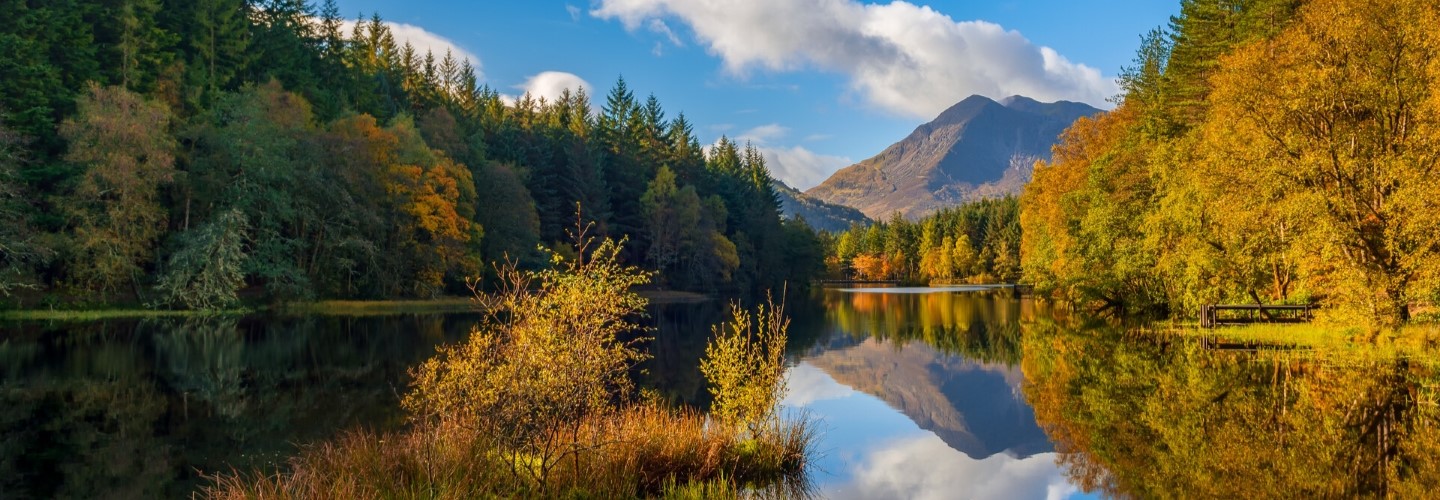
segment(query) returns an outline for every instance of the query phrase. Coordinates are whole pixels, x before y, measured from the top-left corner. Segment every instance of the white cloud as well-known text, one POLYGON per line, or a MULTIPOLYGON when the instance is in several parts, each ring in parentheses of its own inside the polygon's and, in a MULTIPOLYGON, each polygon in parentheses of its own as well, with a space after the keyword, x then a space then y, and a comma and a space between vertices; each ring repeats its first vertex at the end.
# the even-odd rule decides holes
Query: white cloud
POLYGON ((590 14, 603 19, 617 19, 633 32, 655 19, 675 19, 688 25, 708 51, 721 58, 727 71, 742 77, 753 68, 780 71, 814 68, 847 74, 851 88, 872 104, 899 114, 927 119, 973 93, 998 98, 1019 94, 1043 101, 1074 100, 1105 107, 1105 99, 1118 91, 1117 85, 1094 68, 1070 62, 1053 49, 1033 44, 1019 33, 985 21, 957 21, 926 6, 899 1, 881 5, 860 3, 855 0, 602 0, 590 14))
MULTIPOLYGON (((506 105, 512 105, 522 94, 529 93, 532 98, 538 100, 542 97, 552 103, 565 90, 575 91, 583 88, 587 94, 593 95, 593 88, 587 81, 572 73, 557 71, 546 71, 531 76, 524 83, 512 87, 521 91, 518 95, 501 94, 500 98, 506 105)), ((592 108, 596 104, 592 99, 592 108)))
POLYGON ((1054 453, 1045 453, 1019 458, 1002 453, 979 460, 974 460, 951 448, 933 434, 928 433, 918 438, 902 439, 867 454, 856 466, 851 477, 852 482, 826 494, 837 499, 854 498, 964 499, 969 498, 1035 498, 1058 499, 1070 496, 1078 491, 1056 465, 1054 453))
POLYGON ((587 81, 572 73, 557 71, 546 71, 532 76, 523 84, 516 86, 517 89, 521 89, 522 93, 527 92, 534 98, 538 99, 542 97, 551 101, 559 97, 562 92, 567 89, 573 91, 583 88, 587 94, 593 95, 593 88, 587 81))
POLYGON ((573 22, 578 22, 582 13, 582 9, 574 5, 570 4, 566 4, 565 8, 567 12, 571 18, 573 22))
POLYGON ((758 146, 763 145, 783 137, 788 133, 789 128, 774 123, 754 127, 739 134, 735 137, 735 141, 742 144, 748 141, 758 146))
MULTIPOLYGON (((733 136, 732 140, 741 145, 750 144, 756 147, 765 159, 768 168, 772 176, 790 186, 803 191, 822 182, 837 170, 854 163, 850 158, 816 153, 802 146, 786 147, 776 144, 790 134, 790 129, 777 123, 772 123, 754 127, 743 131, 733 136)), ((728 130, 732 126, 726 123, 721 131, 728 130)), ((714 131, 717 126, 710 126, 714 131)), ((809 141, 813 135, 805 139, 809 141)))
POLYGON ((678 47, 683 45, 682 41, 670 28, 664 21, 658 18, 650 18, 648 25, 649 30, 663 36, 673 45, 678 47))
POLYGON ((806 362, 802 362, 787 371, 787 391, 781 403, 784 407, 797 408, 803 407, 818 401, 846 398, 856 393, 852 388, 839 383, 822 370, 806 362))
POLYGON ((742 144, 749 143, 756 147, 765 158, 765 166, 770 168, 770 175, 796 189, 805 190, 825 181, 833 173, 854 162, 845 157, 816 153, 803 146, 782 147, 774 144, 792 132, 785 125, 775 124, 764 124, 733 136, 735 142, 742 144))
MULTIPOLYGON (((478 56, 447 38, 414 25, 384 21, 383 23, 389 28, 397 44, 402 46, 408 42, 422 57, 428 51, 433 53, 437 61, 443 58, 448 49, 456 58, 468 60, 474 68, 477 76, 481 76, 481 62, 478 56)), ((355 21, 343 21, 342 31, 348 34, 353 32, 355 21)))
POLYGON ((850 158, 815 153, 801 146, 795 146, 788 148, 758 147, 766 159, 767 166, 772 176, 799 190, 804 191, 822 182, 839 169, 854 163, 850 158))

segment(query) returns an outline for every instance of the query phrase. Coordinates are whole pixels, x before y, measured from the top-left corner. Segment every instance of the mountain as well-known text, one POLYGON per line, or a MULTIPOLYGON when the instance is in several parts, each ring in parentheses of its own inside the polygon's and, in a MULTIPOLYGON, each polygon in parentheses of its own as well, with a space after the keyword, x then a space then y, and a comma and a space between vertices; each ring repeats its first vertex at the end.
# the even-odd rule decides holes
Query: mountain
POLYGON ((869 338, 845 348, 833 349, 808 357, 805 361, 829 374, 835 381, 880 399, 912 420, 918 427, 932 432, 952 448, 978 460, 1003 452, 1021 458, 1053 450, 1049 440, 1036 422, 1033 411, 1023 398, 1020 390, 1024 377, 1018 366, 976 362, 960 356, 944 354, 920 341, 898 345, 869 338))
POLYGON ((867 224, 871 221, 857 209, 846 206, 828 203, 809 196, 777 180, 772 183, 781 203, 782 215, 787 219, 802 217, 812 228, 834 232, 846 230, 853 224, 867 224))
POLYGON ((805 194, 822 201, 857 208, 872 219, 886 218, 897 211, 910 218, 922 216, 940 208, 979 198, 1018 194, 1032 174, 1034 161, 1047 159, 1060 133, 1080 117, 1096 114, 1101 110, 1085 104, 1065 101, 1044 104, 1023 96, 1014 96, 998 101, 976 95, 965 99, 946 110, 933 120, 916 128, 909 136, 890 146, 878 155, 840 170, 805 194))

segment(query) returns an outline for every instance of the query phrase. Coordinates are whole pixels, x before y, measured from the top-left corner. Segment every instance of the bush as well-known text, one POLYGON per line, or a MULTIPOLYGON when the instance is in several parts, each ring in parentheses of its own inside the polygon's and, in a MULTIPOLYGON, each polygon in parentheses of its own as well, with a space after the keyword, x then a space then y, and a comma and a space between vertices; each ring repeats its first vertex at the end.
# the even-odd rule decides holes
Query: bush
POLYGON ((584 433, 580 427, 589 417, 611 412, 634 395, 628 370, 643 357, 631 342, 622 342, 618 337, 639 327, 633 319, 643 314, 647 302, 629 289, 649 281, 649 273, 619 264, 620 244, 607 239, 591 252, 583 230, 577 234, 578 257, 569 260, 552 253, 553 270, 523 272, 510 265, 500 268, 501 290, 481 300, 490 318, 473 329, 469 341, 441 349, 438 355, 412 370, 414 385, 402 404, 418 419, 431 422, 449 421, 494 438, 517 475, 527 475, 543 489, 550 473, 561 460, 606 442, 606 436, 584 433))
POLYGON ((510 265, 500 267, 501 290, 480 300, 490 316, 461 344, 441 348, 438 355, 412 370, 415 380, 403 403, 413 416, 410 428, 395 433, 347 432, 335 441, 308 448, 291 460, 290 470, 279 474, 240 473, 218 476, 204 495, 221 498, 511 498, 668 496, 681 498, 736 497, 754 489, 786 496, 807 496, 804 468, 814 433, 807 421, 779 423, 774 407, 783 393, 783 351, 786 325, 782 308, 769 303, 753 315, 736 307, 729 324, 716 327, 717 339, 706 362, 722 413, 713 418, 693 410, 668 408, 656 402, 637 402, 628 372, 644 354, 618 336, 633 331, 647 301, 628 290, 649 280, 648 273, 619 264, 620 244, 605 239, 592 252, 582 229, 573 259, 552 254, 553 271, 523 272, 510 265))
POLYGON ((730 321, 712 328, 713 335, 701 364, 701 370, 710 386, 709 390, 714 397, 711 409, 712 415, 724 423, 744 427, 754 436, 778 423, 778 406, 786 390, 784 354, 789 321, 784 314, 783 304, 778 306, 768 298, 766 304, 759 305, 754 315, 732 303, 730 321))

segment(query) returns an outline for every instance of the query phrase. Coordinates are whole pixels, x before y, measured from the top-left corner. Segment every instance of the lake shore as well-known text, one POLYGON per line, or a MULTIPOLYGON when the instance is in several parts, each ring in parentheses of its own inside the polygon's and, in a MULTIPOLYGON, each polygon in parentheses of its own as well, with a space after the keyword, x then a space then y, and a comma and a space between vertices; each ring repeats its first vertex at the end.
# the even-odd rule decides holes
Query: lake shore
MULTIPOLYGON (((341 316, 360 316, 414 314, 435 314, 473 311, 477 307, 470 296, 447 296, 431 299, 401 300, 331 300, 287 303, 272 307, 227 309, 212 311, 149 309, 129 305, 111 308, 75 309, 24 309, 0 311, 0 321, 91 321, 109 319, 163 317, 185 317, 266 313, 341 316)), ((713 300, 712 296, 694 292, 652 289, 635 292, 655 304, 689 304, 713 300)))

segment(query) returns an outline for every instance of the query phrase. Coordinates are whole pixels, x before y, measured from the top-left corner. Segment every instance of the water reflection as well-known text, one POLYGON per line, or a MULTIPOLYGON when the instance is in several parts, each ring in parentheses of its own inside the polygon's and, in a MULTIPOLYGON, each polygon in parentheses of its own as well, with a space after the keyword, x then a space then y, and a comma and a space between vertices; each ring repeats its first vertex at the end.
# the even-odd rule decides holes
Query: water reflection
MULTIPOLYGON (((1101 324, 1058 320, 1050 311, 993 291, 914 289, 828 290, 786 300, 792 316, 788 407, 821 421, 815 480, 821 494, 833 498, 1059 498, 1087 491, 1119 496, 1272 497, 1426 496, 1440 487, 1439 375, 1433 360, 1307 352, 1220 352, 1101 324)), ((0 325, 0 498, 98 497, 115 498, 184 497, 200 482, 196 471, 276 467, 302 443, 315 442, 352 426, 391 427, 402 422, 397 397, 405 389, 407 368, 432 354, 436 342, 461 339, 477 318, 468 314, 376 317, 266 317, 0 325)), ((675 402, 704 406, 710 400, 697 366, 712 325, 721 320, 725 302, 652 307, 652 358, 638 374, 643 384, 675 402)))
POLYGON ((1026 498, 1064 496, 1073 491, 1056 465, 1051 446, 1021 394, 1020 349, 1020 320, 1034 311, 1005 294, 988 293, 983 289, 889 289, 824 290, 821 295, 826 333, 801 353, 801 360, 790 372, 790 393, 785 403, 822 420, 823 435, 817 480, 825 496, 840 498, 1026 498))
POLYGON ((1028 381, 1025 392, 1057 448, 1072 480, 1085 489, 1119 496, 1282 497, 1433 496, 1440 481, 1436 460, 1440 439, 1436 431, 1436 389, 1440 382, 1432 360, 1408 360, 1371 352, 1210 351, 1194 343, 1162 341, 1109 327, 1038 321, 1026 333, 1024 367, 1028 381))
POLYGON ((301 443, 316 441, 353 425, 386 426, 399 423, 398 393, 406 382, 406 368, 431 354, 435 342, 464 334, 475 318, 458 315, 367 318, 227 318, 157 319, 76 323, 7 323, 0 335, 0 458, 0 498, 147 498, 188 496, 199 480, 198 472, 275 467, 301 443))

